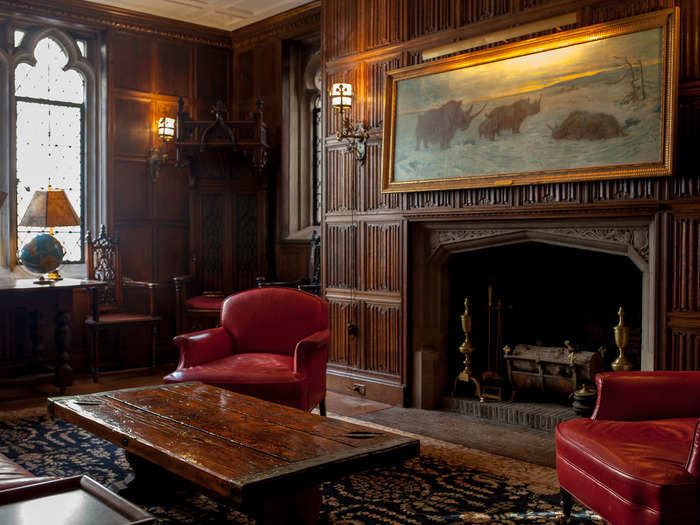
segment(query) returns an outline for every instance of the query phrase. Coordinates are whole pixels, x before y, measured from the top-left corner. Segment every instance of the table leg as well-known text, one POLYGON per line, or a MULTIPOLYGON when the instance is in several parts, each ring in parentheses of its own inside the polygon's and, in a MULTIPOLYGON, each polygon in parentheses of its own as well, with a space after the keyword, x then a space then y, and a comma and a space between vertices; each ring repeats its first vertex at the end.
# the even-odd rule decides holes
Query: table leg
POLYGON ((165 497, 166 499, 174 495, 176 486, 187 482, 176 476, 165 469, 141 457, 126 451, 125 452, 126 458, 133 472, 126 477, 125 482, 127 487, 119 492, 120 495, 134 502, 153 502, 154 498, 160 501, 165 497))
POLYGON ((265 496, 262 500, 253 505, 251 512, 258 525, 314 525, 318 523, 321 505, 321 492, 319 486, 301 487, 297 488, 290 486, 285 490, 275 491, 271 490, 269 495, 265 496))
POLYGON ((72 385, 73 379, 73 371, 70 362, 70 340, 71 336, 69 323, 70 321, 70 310, 58 302, 55 323, 56 364, 55 371, 54 385, 59 387, 61 396, 63 395, 67 386, 72 385))

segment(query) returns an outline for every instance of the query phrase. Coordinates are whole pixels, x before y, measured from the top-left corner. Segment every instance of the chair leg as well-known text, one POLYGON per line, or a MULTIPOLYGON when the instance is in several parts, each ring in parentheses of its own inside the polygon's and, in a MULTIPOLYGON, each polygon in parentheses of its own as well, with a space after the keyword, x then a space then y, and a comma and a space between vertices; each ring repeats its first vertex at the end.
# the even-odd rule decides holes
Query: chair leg
POLYGON ((150 369, 151 375, 155 375, 156 363, 156 353, 157 331, 157 324, 153 322, 152 329, 151 354, 151 367, 150 369))
POLYGON ((569 492, 562 488, 560 488, 561 503, 562 519, 561 521, 568 521, 571 515, 572 508, 573 504, 573 497, 569 492))
POLYGON ((320 401, 319 408, 320 415, 325 417, 327 415, 326 410, 326 402, 325 397, 320 401))

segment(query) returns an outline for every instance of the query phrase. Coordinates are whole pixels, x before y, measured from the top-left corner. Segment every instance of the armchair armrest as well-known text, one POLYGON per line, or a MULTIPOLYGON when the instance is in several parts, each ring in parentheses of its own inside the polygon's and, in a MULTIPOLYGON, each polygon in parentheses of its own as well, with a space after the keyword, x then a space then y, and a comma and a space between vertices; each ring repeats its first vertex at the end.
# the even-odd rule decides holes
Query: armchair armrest
POLYGON ((133 280, 126 278, 122 278, 122 285, 125 287, 148 288, 157 288, 162 286, 162 283, 139 281, 133 280))
POLYGON ((148 293, 149 303, 149 315, 153 316, 157 316, 157 302, 155 296, 155 290, 163 285, 159 283, 133 280, 123 276, 121 283, 123 288, 139 288, 146 289, 148 293))
POLYGON ((318 371, 319 367, 323 368, 323 376, 325 382, 325 364, 327 360, 327 350, 330 334, 329 329, 316 332, 310 335, 298 342, 295 348, 294 359, 294 372, 302 374, 318 371))
POLYGON ((177 368, 178 370, 195 366, 219 359, 227 356, 232 353, 234 348, 232 339, 228 332, 222 327, 179 335, 173 339, 173 343, 178 346, 180 353, 180 359, 177 368))
POLYGON ((597 374, 596 379, 598 394, 596 406, 591 419, 604 420, 633 421, 686 417, 700 417, 700 372, 662 372, 612 372, 597 374))
POLYGON ((686 467, 687 472, 696 479, 700 480, 700 420, 697 421, 695 428, 694 437, 691 450, 686 467))

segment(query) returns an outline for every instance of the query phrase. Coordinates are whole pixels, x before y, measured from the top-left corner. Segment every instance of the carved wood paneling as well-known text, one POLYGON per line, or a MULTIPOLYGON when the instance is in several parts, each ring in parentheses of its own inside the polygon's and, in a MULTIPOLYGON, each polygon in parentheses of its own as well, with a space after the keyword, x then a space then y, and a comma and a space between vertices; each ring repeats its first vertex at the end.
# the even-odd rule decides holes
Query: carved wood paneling
POLYGON ((361 367, 361 362, 358 350, 359 347, 357 337, 348 333, 348 324, 352 323, 356 325, 359 314, 359 304, 348 301, 329 299, 329 326, 331 337, 329 344, 328 362, 356 367, 361 367))
POLYGON ((700 30, 700 3, 696 1, 679 1, 677 2, 681 9, 681 20, 680 41, 681 55, 680 59, 681 69, 680 73, 681 81, 687 81, 700 79, 700 30))
POLYGON ((392 193, 381 193, 381 186, 382 162, 382 155, 381 144, 373 144, 371 143, 367 145, 367 149, 365 165, 363 169, 364 175, 361 179, 363 186, 362 190, 363 198, 362 206, 364 210, 370 211, 375 210, 386 210, 395 209, 400 206, 400 194, 392 193))
POLYGON ((385 86, 386 72, 401 67, 401 56, 398 55, 378 62, 372 62, 367 65, 367 89, 365 99, 365 103, 367 107, 367 114, 365 118, 369 128, 382 127, 384 116, 384 108, 385 86))
POLYGON ((457 196, 457 192, 435 191, 430 191, 428 192, 417 192, 406 194, 405 202, 406 204, 406 209, 411 209, 418 208, 422 209, 427 208, 452 208, 456 207, 457 196))
MULTIPOLYGON (((678 168, 682 173, 692 173, 696 171, 697 167, 697 146, 698 130, 700 130, 700 91, 693 96, 681 96, 679 103, 677 152, 676 156, 678 168)), ((698 178, 694 176, 691 180, 697 184, 698 178)))
POLYGON ((328 60, 336 57, 350 54, 359 50, 358 45, 358 8, 359 2, 356 0, 328 0, 324 2, 322 20, 322 25, 327 29, 324 33, 324 43, 325 55, 328 60))
MULTIPOLYGON (((514 5, 525 3, 521 1, 517 2, 510 0, 458 0, 459 18, 459 25, 465 25, 503 15, 510 13, 514 5)), ((543 3, 542 0, 527 2, 531 8, 543 3)))
POLYGON ((670 343, 672 360, 671 365, 671 369, 676 370, 700 370, 700 338, 697 334, 673 331, 670 343))
POLYGON ((326 224, 326 233, 324 241, 328 255, 326 267, 326 287, 339 288, 356 289, 358 284, 357 275, 358 239, 356 224, 334 224, 326 224))
POLYGON ((674 6, 674 0, 629 0, 625 1, 613 0, 607 0, 582 8, 582 18, 584 25, 596 24, 657 10, 674 6))
POLYGON ((386 291, 399 292, 402 284, 402 263, 401 259, 402 249, 401 243, 402 237, 401 223, 366 223, 365 228, 365 245, 363 257, 364 265, 364 289, 372 291, 386 291))
POLYGON ((401 311, 398 306, 373 304, 365 303, 364 308, 364 325, 362 331, 364 335, 365 368, 372 371, 400 375, 403 367, 402 357, 401 311))
POLYGON ((407 0, 409 38, 415 38, 427 34, 454 27, 455 23, 455 6, 453 1, 449 0, 407 0))
POLYGON ((700 236, 698 218, 681 218, 674 221, 672 264, 673 272, 672 307, 674 311, 695 311, 700 310, 700 280, 699 276, 700 236))
POLYGON ((326 183, 325 185, 326 193, 325 203, 327 212, 332 212, 353 210, 357 208, 357 164, 354 155, 347 153, 344 148, 335 148, 337 149, 326 150, 326 183))
POLYGON ((370 49, 399 41, 405 38, 405 25, 406 21, 405 12, 406 0, 366 0, 365 6, 368 23, 366 31, 366 48, 370 49))

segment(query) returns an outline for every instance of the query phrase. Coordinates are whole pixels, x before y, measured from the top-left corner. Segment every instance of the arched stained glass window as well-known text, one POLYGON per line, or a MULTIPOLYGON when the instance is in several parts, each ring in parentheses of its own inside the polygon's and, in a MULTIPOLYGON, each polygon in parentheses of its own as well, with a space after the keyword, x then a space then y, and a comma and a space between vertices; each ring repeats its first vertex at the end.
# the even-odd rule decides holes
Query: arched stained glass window
MULTIPOLYGON (((17 220, 19 224, 36 190, 46 189, 50 185, 55 188, 64 190, 78 215, 83 219, 84 215, 83 202, 86 85, 84 75, 73 69, 63 70, 69 61, 69 56, 56 40, 48 36, 37 43, 34 50, 35 64, 21 63, 15 67, 16 134, 17 220)), ((55 235, 67 251, 64 262, 76 262, 83 260, 81 227, 55 227, 55 235)), ((42 228, 17 226, 17 245, 21 246, 42 228)))

